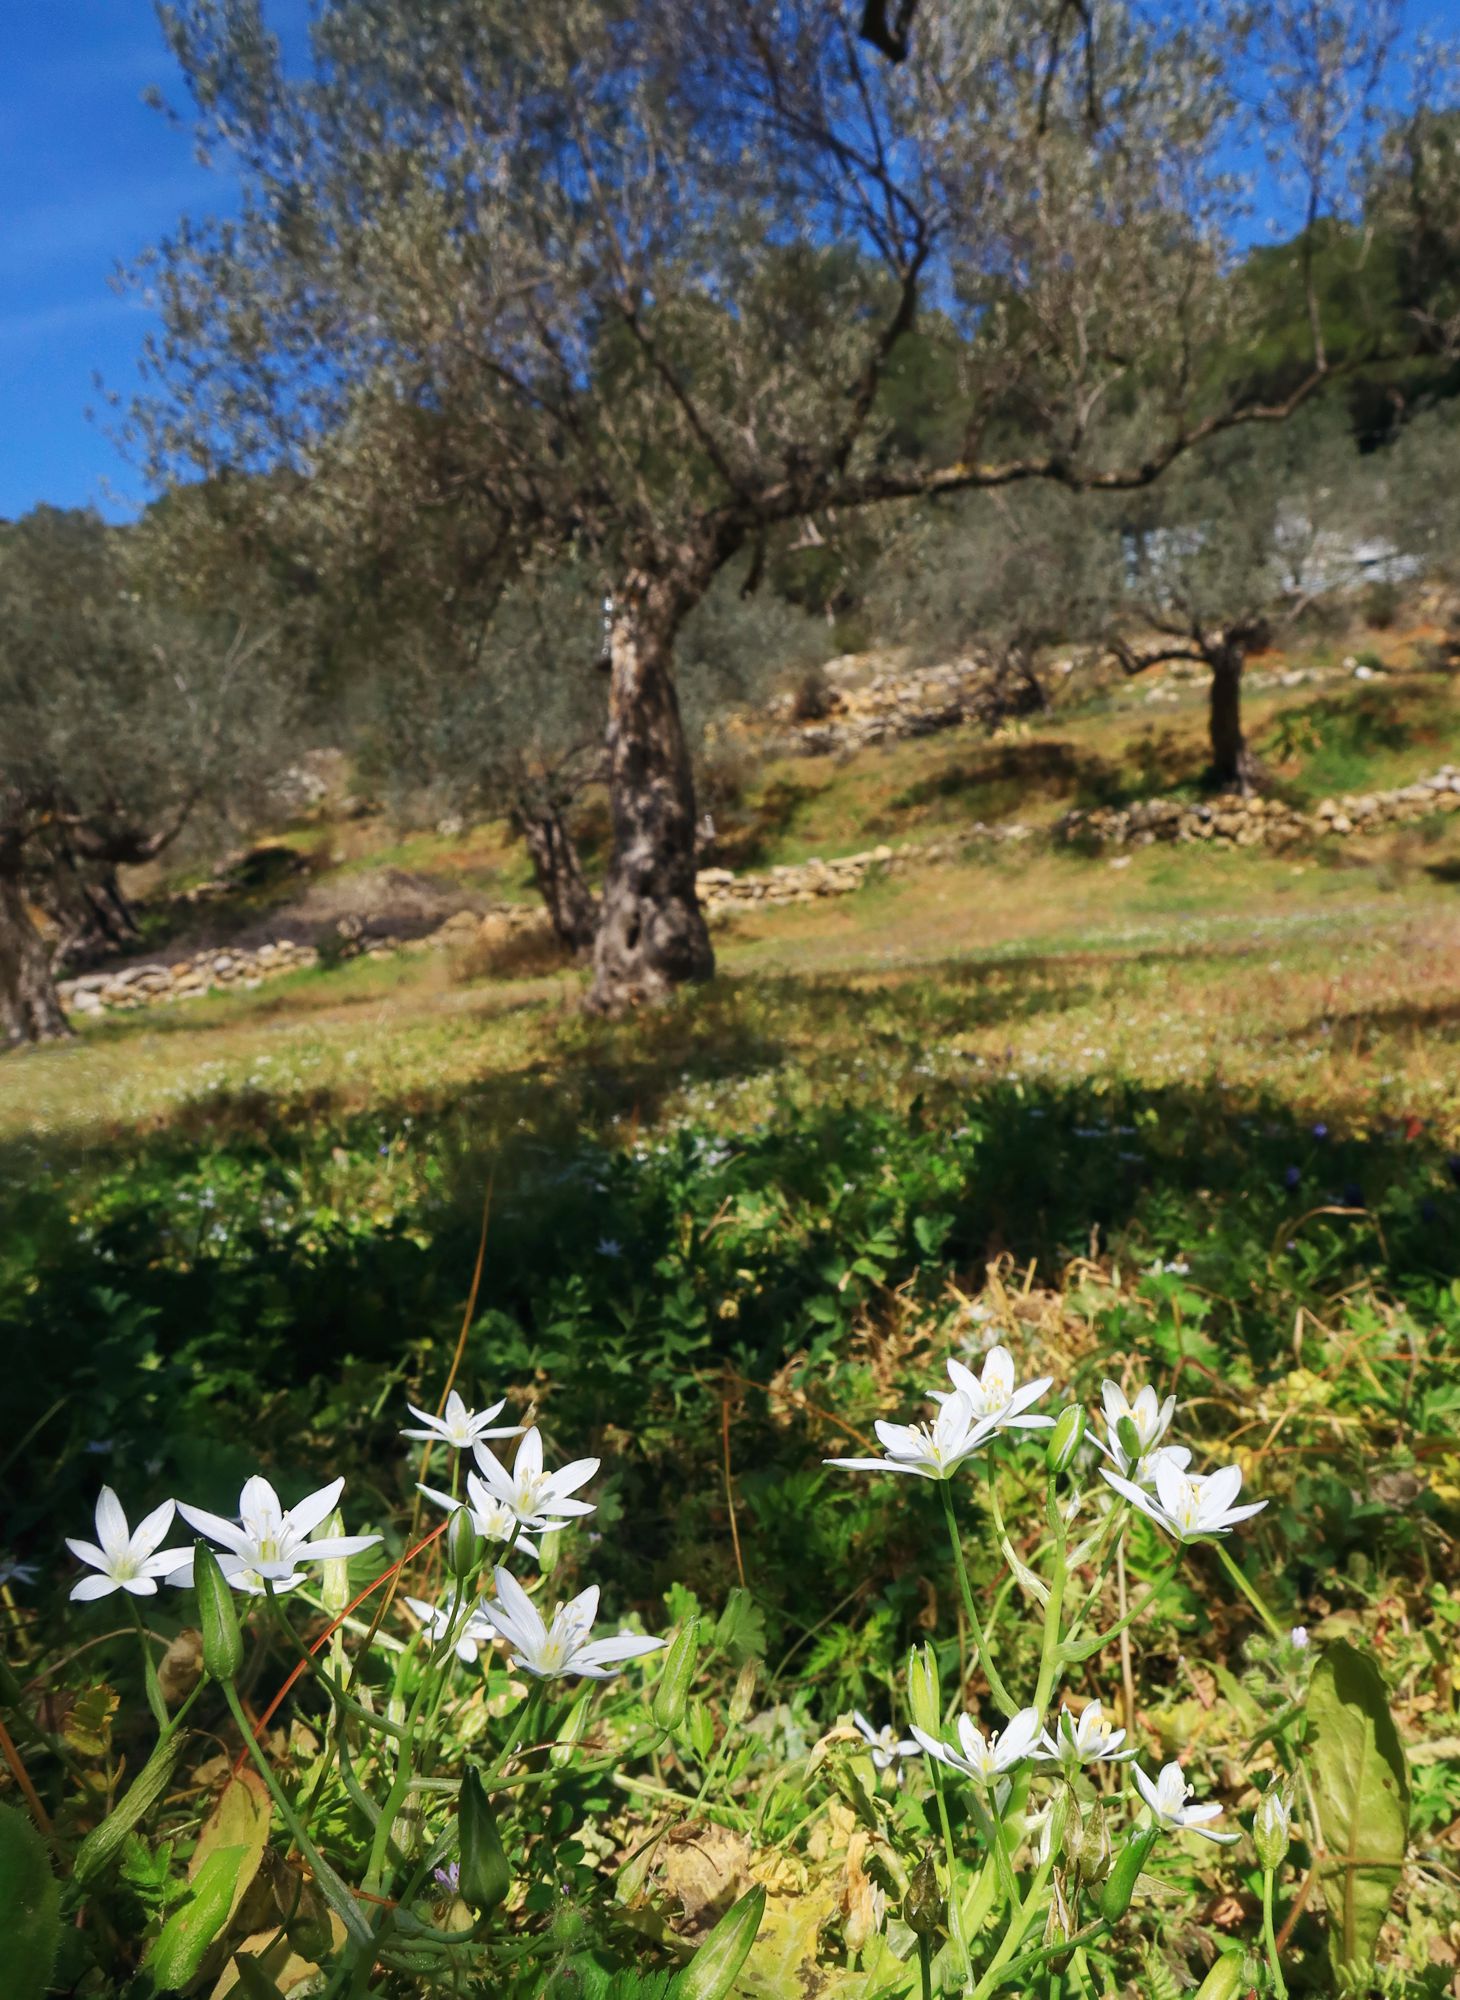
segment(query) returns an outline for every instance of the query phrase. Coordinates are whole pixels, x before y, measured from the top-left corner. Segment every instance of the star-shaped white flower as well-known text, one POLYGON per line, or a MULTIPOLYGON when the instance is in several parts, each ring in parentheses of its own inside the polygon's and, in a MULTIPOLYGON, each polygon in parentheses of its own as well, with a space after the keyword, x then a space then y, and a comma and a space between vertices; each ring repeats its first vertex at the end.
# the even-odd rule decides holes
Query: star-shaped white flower
POLYGON ((523 1526, 541 1530, 593 1512, 596 1504, 569 1497, 598 1472, 600 1460, 592 1457, 573 1461, 553 1473, 544 1472, 542 1434, 535 1425, 523 1435, 510 1474, 486 1444, 478 1444, 472 1449, 482 1477, 468 1476, 468 1486, 475 1502, 485 1508, 485 1502, 478 1500, 478 1489, 509 1510, 523 1526))
POLYGON ((1039 1712, 1030 1706, 1013 1716, 1003 1730, 984 1736, 966 1713, 957 1719, 960 1750, 913 1725, 913 1734, 925 1752, 981 1784, 991 1787, 999 1777, 1031 1756, 1041 1735, 1039 1712))
MULTIPOLYGON (((380 1534, 309 1538, 334 1509, 345 1484, 339 1477, 286 1511, 270 1481, 255 1474, 241 1491, 238 1524, 179 1501, 178 1512, 195 1528, 219 1546, 219 1564, 231 1587, 258 1596, 270 1585, 277 1592, 292 1589, 305 1579, 298 1564, 351 1557, 382 1541, 380 1534)), ((170 1580, 176 1582, 191 1582, 192 1554, 170 1580)))
POLYGON ((921 1425, 895 1425, 878 1419, 874 1427, 887 1455, 883 1458, 831 1458, 823 1462, 844 1469, 898 1472, 935 1480, 946 1480, 994 1434, 993 1422, 976 1419, 970 1404, 960 1392, 944 1397, 932 1423, 921 1425))
POLYGON ((81 1578, 73 1587, 69 1597, 77 1602, 95 1600, 121 1589, 138 1596, 156 1595, 159 1578, 169 1577, 189 1553, 183 1548, 158 1549, 174 1518, 175 1504, 170 1498, 144 1517, 133 1532, 114 1490, 104 1485, 95 1506, 96 1543, 69 1537, 65 1541, 72 1553, 98 1573, 81 1578))
POLYGON ((861 1711, 853 1711, 853 1722, 870 1748, 872 1762, 876 1770, 883 1771, 893 1766, 901 1759, 918 1753, 920 1746, 916 1740, 896 1738, 893 1726, 889 1724, 878 1731, 861 1711))
POLYGON ((1134 1748, 1120 1749, 1126 1738, 1125 1730, 1112 1728, 1104 1715, 1099 1700, 1088 1702, 1077 1719, 1066 1706, 1062 1706, 1054 1731, 1044 1730, 1035 1754, 1038 1759, 1074 1765, 1100 1761, 1123 1761, 1136 1755, 1134 1748))
POLYGON ((492 1495, 480 1477, 474 1472, 467 1474, 468 1502, 418 1482, 418 1491, 450 1513, 467 1504, 473 1527, 485 1541, 504 1542, 510 1547, 540 1559, 539 1546, 529 1537, 512 1508, 492 1495))
POLYGON ((1223 1808, 1216 1803, 1189 1804, 1194 1788, 1187 1783, 1180 1763, 1170 1761, 1162 1768, 1158 1778, 1152 1781, 1138 1764, 1133 1767, 1133 1776, 1138 1790, 1160 1825, 1171 1830, 1190 1830, 1215 1843, 1230 1844, 1238 1838, 1238 1834, 1214 1831, 1208 1823, 1221 1816, 1223 1808))
MULTIPOLYGON (((459 1620, 461 1607, 454 1593, 449 1593, 438 1606, 407 1595, 403 1600, 420 1622, 432 1644, 439 1643, 459 1620)), ((476 1664, 482 1644, 492 1642, 494 1630, 478 1605, 470 1614, 458 1631, 454 1646, 455 1654, 464 1665, 476 1664)))
POLYGON ((1243 1483, 1240 1467, 1228 1466, 1208 1475, 1188 1474, 1174 1459, 1168 1449, 1157 1452, 1154 1470, 1156 1492, 1154 1498, 1140 1486, 1104 1468, 1104 1477, 1119 1492, 1182 1543, 1229 1531, 1234 1525, 1260 1511, 1268 1503, 1264 1500, 1238 1507, 1233 1505, 1243 1483))
MULTIPOLYGON (((991 1429, 1026 1429, 1051 1427, 1054 1420, 1029 1409, 1052 1385, 1053 1377, 1039 1378, 1021 1386, 1017 1382, 1014 1358, 1008 1349, 997 1344, 987 1351, 981 1375, 977 1376, 961 1361, 950 1358, 946 1366, 956 1394, 964 1396, 976 1420, 987 1422, 991 1429)), ((950 1392, 934 1392, 943 1401, 950 1392)))
MULTIPOLYGON (((1159 1402, 1153 1385, 1143 1385, 1132 1401, 1117 1383, 1107 1379, 1102 1382, 1102 1398, 1107 1437, 1096 1440, 1119 1474, 1145 1486, 1153 1483, 1155 1458, 1175 1414, 1176 1398, 1172 1394, 1159 1402), (1123 1420, 1131 1424, 1139 1449, 1132 1455, 1118 1433, 1123 1420)), ((1181 1448, 1165 1447, 1177 1459, 1182 1469, 1190 1462, 1190 1453, 1181 1448)))
POLYGON ((409 1404, 408 1408, 424 1427, 403 1429, 401 1435, 405 1438, 444 1444, 453 1449, 466 1451, 485 1439, 500 1439, 519 1435, 523 1426, 490 1427, 505 1407, 505 1399, 482 1411, 469 1410, 458 1392, 454 1388, 449 1392, 442 1415, 434 1415, 409 1404))
POLYGON ((496 1600, 482 1604, 483 1617, 508 1644, 515 1665, 541 1679, 569 1676, 607 1680, 627 1661, 663 1648, 664 1639, 628 1634, 597 1640, 590 1637, 599 1599, 598 1586, 591 1586, 571 1602, 555 1606, 550 1624, 545 1621, 520 1584, 508 1571, 500 1567, 495 1570, 496 1600))

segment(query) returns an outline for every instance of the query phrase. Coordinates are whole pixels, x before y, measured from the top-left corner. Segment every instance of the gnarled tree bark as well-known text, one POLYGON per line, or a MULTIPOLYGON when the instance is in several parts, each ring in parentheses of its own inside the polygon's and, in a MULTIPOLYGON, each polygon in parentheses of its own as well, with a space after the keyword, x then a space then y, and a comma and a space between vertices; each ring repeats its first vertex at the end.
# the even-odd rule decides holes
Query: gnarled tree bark
POLYGON ((638 572, 616 593, 609 635, 611 681, 607 745, 614 846, 595 938, 593 983, 586 1003, 591 1011, 611 1016, 665 997, 679 984, 713 976, 714 956, 696 893, 696 810, 692 771, 673 678, 673 642, 678 623, 698 593, 692 580, 638 572))
POLYGON ((519 801, 513 814, 531 857, 535 882, 559 942, 576 955, 586 953, 593 945, 599 918, 598 903, 586 881, 579 855, 562 807, 554 800, 519 801))
POLYGON ((72 1034, 56 990, 48 949, 31 919, 21 885, 19 843, 0 842, 0 1046, 12 1047, 67 1038, 72 1034))

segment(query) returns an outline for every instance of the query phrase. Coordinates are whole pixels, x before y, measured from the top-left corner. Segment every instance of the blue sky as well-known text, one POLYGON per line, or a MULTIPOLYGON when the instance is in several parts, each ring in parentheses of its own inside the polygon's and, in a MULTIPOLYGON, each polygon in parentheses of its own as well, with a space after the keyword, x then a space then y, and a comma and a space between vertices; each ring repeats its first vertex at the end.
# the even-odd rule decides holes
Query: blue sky
MULTIPOLYGON (((180 214, 226 211, 233 193, 226 177, 196 165, 189 136, 141 102, 149 82, 170 90, 172 73, 149 0, 2 0, 5 62, 0 65, 0 185, 6 193, 0 219, 0 518, 14 517, 42 500, 56 505, 96 505, 113 518, 132 515, 148 496, 141 478, 86 410, 99 406, 93 375, 126 398, 136 384, 136 359, 149 322, 144 306, 111 290, 110 273, 171 228, 180 214)), ((1410 19, 1448 36, 1460 35, 1460 0, 1411 0, 1410 19)), ((281 26, 298 26, 305 0, 270 0, 269 17, 281 26)))
MULTIPOLYGON (((93 373, 125 397, 136 384, 136 359, 150 319, 138 300, 116 296, 108 283, 113 270, 171 228, 181 214, 227 209, 233 195, 227 178, 196 165, 190 136, 141 102, 149 82, 170 90, 174 73, 149 0, 1 0, 4 56, 0 71, 0 348, 0 518, 13 518, 41 500, 60 505, 96 504, 111 517, 131 515, 148 496, 138 474, 86 410, 99 406, 93 373)), ((273 14, 302 11, 295 0, 273 14)))

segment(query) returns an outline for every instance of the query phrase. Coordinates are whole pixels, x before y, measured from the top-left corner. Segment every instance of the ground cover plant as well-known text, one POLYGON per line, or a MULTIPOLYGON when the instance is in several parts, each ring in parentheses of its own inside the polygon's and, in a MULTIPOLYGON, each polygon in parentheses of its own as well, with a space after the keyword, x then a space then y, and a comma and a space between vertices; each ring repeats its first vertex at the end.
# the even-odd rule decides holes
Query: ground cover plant
POLYGON ((589 1023, 558 1005, 564 978, 457 986, 434 965, 345 966, 174 1017, 90 1026, 79 1048, 38 1056, 9 1136, 0 1308, 12 1329, 6 1457, 6 1806, 41 1810, 38 1930, 59 1895, 58 1991, 918 1994, 922 1992, 1449 1991, 1455 1942, 1454 1356, 1460 1336, 1453 925, 1422 866, 1148 853, 1129 865, 1017 855, 874 886, 841 907, 768 913, 728 939, 729 980, 646 1025, 589 1023), (169 1583, 202 1538, 231 1567, 243 1514, 266 1541, 276 1499, 304 1560, 259 1595, 169 1583), (83 1600, 63 1538, 121 1549, 105 1486, 133 1531, 173 1499, 120 1567, 175 1550, 153 1594, 83 1600), (606 1683, 536 1677, 559 1603, 577 1640, 594 1589, 594 1637, 634 1648, 606 1683), (1254 1514, 1223 1536, 1177 1544, 1182 1505, 1239 1479, 1254 1514), (945 1480, 896 1476, 922 1417, 972 1448, 945 1480), (463 1408, 526 1436, 421 1452, 400 1430, 466 1432, 463 1408), (1008 1428, 1002 1355, 1043 1393, 1015 1413, 1064 1426, 1008 1428), (555 1515, 529 1475, 594 1460, 555 1515), (1221 1845, 1171 1823, 1194 1804, 1221 1806, 1221 1845), (370 1539, 355 1553, 308 1555, 310 1532, 370 1539), (829 1466, 893 1444, 886 1475, 829 1466), (1176 1489, 1171 1474, 1226 1469, 1218 1488, 1176 1489), (1348 1787, 1357 1745, 1376 1790, 1348 1787), (1077 884, 1103 907, 1072 923, 1077 884))

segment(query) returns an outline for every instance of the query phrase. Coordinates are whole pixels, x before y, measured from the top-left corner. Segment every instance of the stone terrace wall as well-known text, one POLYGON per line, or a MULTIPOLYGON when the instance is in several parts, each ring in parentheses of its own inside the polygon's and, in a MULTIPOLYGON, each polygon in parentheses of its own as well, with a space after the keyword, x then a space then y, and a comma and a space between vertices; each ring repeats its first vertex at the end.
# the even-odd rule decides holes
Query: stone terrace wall
POLYGON ((1460 771, 1448 765, 1429 778, 1404 787, 1325 800, 1310 814, 1275 799, 1230 797, 1194 805, 1156 797, 1127 807, 1100 807, 1069 812, 1056 824, 1055 839, 1070 845, 1149 845, 1159 841, 1201 841, 1246 847, 1259 844, 1285 846, 1316 838, 1373 834, 1441 812, 1460 811, 1460 771))
MULTIPOLYGON (((499 937, 546 927, 546 915, 540 905, 498 904, 484 910, 458 910, 424 937, 408 940, 387 934, 373 935, 357 921, 346 921, 328 940, 325 949, 282 939, 250 949, 215 949, 177 960, 128 963, 57 983, 62 1002, 74 1013, 97 1015, 195 999, 217 990, 256 990, 266 979, 356 957, 388 957, 404 951, 465 948, 489 931, 499 937)), ((860 890, 872 875, 948 861, 979 842, 1016 842, 1030 838, 1030 828, 1014 823, 993 827, 977 824, 965 834, 921 844, 884 845, 828 861, 817 858, 759 873, 710 868, 699 872, 696 888, 712 923, 748 909, 803 904, 860 890)))

